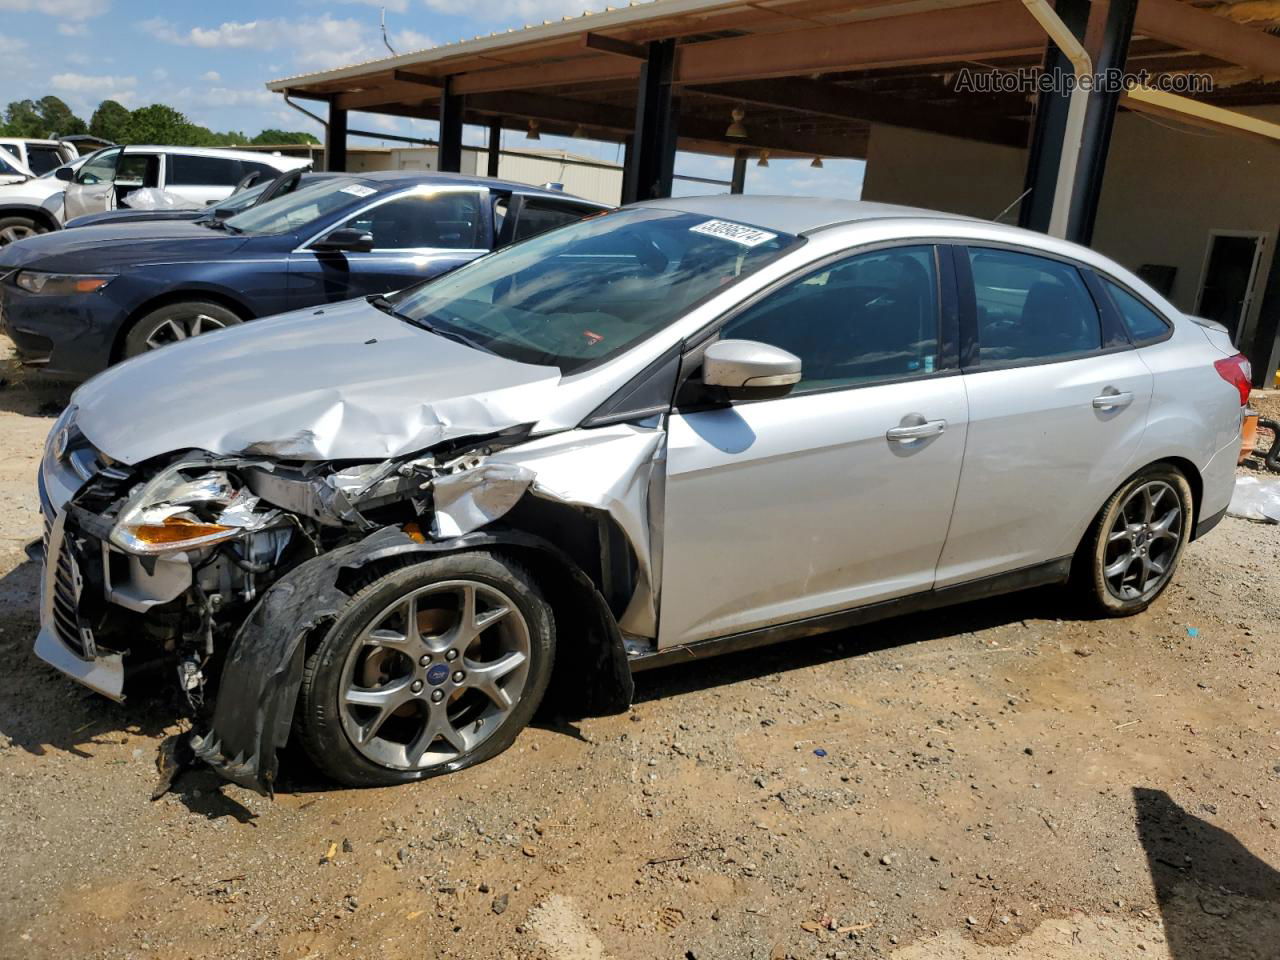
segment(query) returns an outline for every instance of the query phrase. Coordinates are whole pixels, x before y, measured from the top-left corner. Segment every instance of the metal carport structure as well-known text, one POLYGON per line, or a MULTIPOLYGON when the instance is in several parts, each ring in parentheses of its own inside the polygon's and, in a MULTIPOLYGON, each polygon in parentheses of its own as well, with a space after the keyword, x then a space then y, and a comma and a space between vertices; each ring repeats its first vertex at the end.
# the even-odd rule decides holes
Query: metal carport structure
MULTIPOLYGON (((440 169, 458 169, 464 123, 489 127, 490 173, 495 172, 500 131, 528 129, 626 144, 623 202, 670 194, 676 150, 735 157, 734 189, 740 190, 748 156, 865 158, 872 124, 887 124, 1007 146, 1029 147, 1020 223, 1048 230, 1066 142, 1074 163, 1063 235, 1088 244, 1097 212, 1112 126, 1120 108, 1169 115, 1251 136, 1276 137, 1280 127, 1243 118, 1230 108, 1280 103, 1280 11, 1263 11, 1273 0, 1232 3, 1165 0, 1057 0, 1056 17, 1080 42, 1097 74, 1113 69, 1144 70, 1154 78, 1196 72, 1214 77, 1214 90, 1194 98, 1090 91, 1079 136, 1069 135, 1069 97, 1062 93, 957 93, 955 80, 959 71, 1071 70, 1070 63, 1030 10, 1036 0, 657 0, 273 82, 267 88, 288 96, 326 103, 329 168, 343 169, 348 111, 358 111, 439 120, 440 169)), ((1280 313, 1280 284, 1272 283, 1271 303, 1254 339, 1273 344, 1280 313)), ((1255 357, 1255 367, 1274 366, 1272 357, 1255 357)))

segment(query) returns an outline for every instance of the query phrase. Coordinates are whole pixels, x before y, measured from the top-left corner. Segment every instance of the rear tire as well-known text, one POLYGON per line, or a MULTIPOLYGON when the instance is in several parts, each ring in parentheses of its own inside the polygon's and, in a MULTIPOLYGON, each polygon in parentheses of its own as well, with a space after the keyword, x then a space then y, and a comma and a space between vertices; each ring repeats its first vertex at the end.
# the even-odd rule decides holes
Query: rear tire
POLYGON ((12 215, 8 216, 0 216, 0 248, 9 244, 28 237, 48 232, 47 227, 32 218, 21 216, 12 215))
POLYGON ((145 315, 135 322, 127 334, 124 347, 124 356, 128 358, 189 338, 239 324, 243 321, 238 315, 220 304, 201 301, 187 301, 168 304, 145 315))
POLYGON ((1191 535, 1194 519, 1194 501, 1190 484, 1182 472, 1169 464, 1156 464, 1143 469, 1126 481, 1105 503, 1080 546, 1073 573, 1075 583, 1093 609, 1104 616, 1129 616, 1142 612, 1164 591, 1174 576, 1178 562, 1191 535))
POLYGON ((358 591, 306 661, 295 725, 308 757, 327 776, 350 786, 384 786, 412 782, 476 765, 504 751, 532 718, 546 691, 554 663, 555 635, 552 611, 529 576, 519 566, 486 552, 446 555, 390 571, 358 591))

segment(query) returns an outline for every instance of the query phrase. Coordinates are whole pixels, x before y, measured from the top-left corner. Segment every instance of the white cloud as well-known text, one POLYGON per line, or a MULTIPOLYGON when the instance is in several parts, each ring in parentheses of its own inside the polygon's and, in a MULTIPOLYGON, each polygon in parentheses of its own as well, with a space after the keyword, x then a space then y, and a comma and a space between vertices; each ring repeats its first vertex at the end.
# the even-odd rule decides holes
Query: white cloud
POLYGON ((209 70, 200 77, 205 82, 213 84, 220 83, 222 79, 221 75, 217 71, 209 70))
POLYGON ((406 29, 391 32, 389 38, 393 48, 399 53, 405 53, 419 51, 434 46, 435 42, 429 35, 410 29, 406 29))
POLYGON ((74 37, 87 36, 89 32, 87 23, 82 22, 60 22, 57 28, 59 34, 63 36, 74 37))
POLYGON ((384 8, 388 11, 398 13, 403 13, 407 11, 409 6, 409 0, 337 0, 338 3, 359 4, 380 8, 384 8))
POLYGON ((185 30, 176 27, 172 22, 159 18, 143 21, 140 25, 144 31, 163 42, 206 49, 292 50, 294 64, 301 68, 320 69, 372 59, 386 54, 374 24, 348 18, 337 18, 325 15, 295 19, 271 18, 243 22, 227 21, 213 27, 195 27, 185 30))
POLYGON ((109 88, 135 88, 138 80, 133 76, 89 75, 69 72, 52 75, 49 82, 55 90, 73 93, 98 93, 109 88))
POLYGON ((0 33, 0 54, 11 55, 15 55, 25 50, 27 45, 25 41, 19 38, 0 33))
POLYGON ((66 19, 77 20, 88 19, 102 15, 110 9, 110 0, 0 0, 0 11, 27 12, 41 13, 66 19))

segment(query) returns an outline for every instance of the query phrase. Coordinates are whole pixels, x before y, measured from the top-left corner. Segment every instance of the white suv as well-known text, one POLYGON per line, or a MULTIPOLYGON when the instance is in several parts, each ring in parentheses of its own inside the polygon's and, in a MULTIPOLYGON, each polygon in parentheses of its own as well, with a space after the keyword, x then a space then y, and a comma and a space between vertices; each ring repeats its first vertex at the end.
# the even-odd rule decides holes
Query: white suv
POLYGON ((12 138, 0 138, 0 150, 4 151, 17 160, 38 177, 64 164, 76 160, 79 155, 77 150, 70 144, 63 141, 50 139, 12 138))
POLYGON ((120 207, 126 195, 143 187, 159 188, 203 206, 228 197, 240 182, 252 174, 273 178, 283 172, 308 166, 308 160, 266 154, 210 148, 151 146, 108 147, 94 154, 76 171, 58 172, 57 177, 67 182, 63 220, 120 207))
POLYGON ((0 247, 28 236, 59 228, 61 220, 63 183, 50 177, 39 178, 26 166, 6 149, 0 149, 0 247))

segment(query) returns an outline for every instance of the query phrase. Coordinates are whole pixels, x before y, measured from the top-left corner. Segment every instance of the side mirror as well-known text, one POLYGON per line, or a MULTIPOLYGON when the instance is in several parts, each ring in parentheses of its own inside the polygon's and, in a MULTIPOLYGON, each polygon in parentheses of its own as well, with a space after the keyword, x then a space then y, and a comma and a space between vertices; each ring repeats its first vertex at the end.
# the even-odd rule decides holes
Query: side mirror
POLYGON ((374 246, 374 239, 371 233, 352 228, 340 228, 332 231, 314 243, 311 247, 317 251, 352 252, 370 252, 374 246))
POLYGON ((68 167, 63 167, 59 167, 55 170, 54 175, 55 178, 61 181, 68 182, 73 182, 75 171, 68 167))
POLYGON ((718 341, 708 346, 704 354, 702 379, 705 386, 723 388, 732 399, 757 398, 762 399, 785 396, 801 378, 801 360, 794 355, 777 347, 753 341, 728 339, 718 341))

